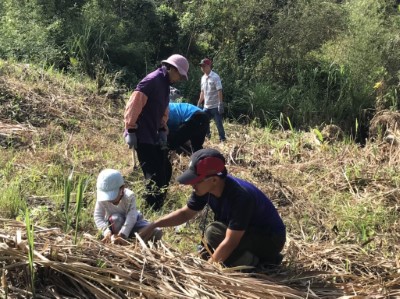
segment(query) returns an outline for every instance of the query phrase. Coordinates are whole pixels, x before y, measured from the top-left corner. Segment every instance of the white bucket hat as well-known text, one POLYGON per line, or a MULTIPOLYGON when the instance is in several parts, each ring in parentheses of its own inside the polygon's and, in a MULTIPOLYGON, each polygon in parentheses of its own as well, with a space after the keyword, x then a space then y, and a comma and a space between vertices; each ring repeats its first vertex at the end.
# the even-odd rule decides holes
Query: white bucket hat
POLYGON ((185 78, 187 81, 188 79, 188 75, 187 75, 189 68, 189 64, 187 60, 184 56, 177 54, 173 54, 175 55, 171 55, 168 59, 162 61, 161 63, 165 63, 169 64, 173 66, 178 70, 179 74, 185 78))
POLYGON ((103 169, 100 173, 97 179, 97 201, 101 202, 104 201, 113 201, 117 196, 119 192, 120 187, 124 184, 124 180, 120 172, 116 170, 112 169, 103 169))

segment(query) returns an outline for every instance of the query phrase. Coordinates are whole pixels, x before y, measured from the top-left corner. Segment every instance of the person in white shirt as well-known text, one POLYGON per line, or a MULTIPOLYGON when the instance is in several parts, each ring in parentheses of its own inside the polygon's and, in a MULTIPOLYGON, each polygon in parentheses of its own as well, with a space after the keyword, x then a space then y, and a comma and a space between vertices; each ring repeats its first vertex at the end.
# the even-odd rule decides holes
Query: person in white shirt
MULTIPOLYGON (((200 64, 203 75, 201 79, 201 90, 197 106, 201 106, 204 101, 204 112, 209 116, 210 120, 214 119, 218 132, 220 141, 222 142, 226 141, 225 133, 222 121, 222 115, 224 112, 222 85, 221 80, 218 74, 211 70, 212 64, 211 59, 205 58, 201 60, 200 64)), ((210 131, 208 131, 208 137, 211 137, 210 131)))
MULTIPOLYGON (((119 171, 112 169, 103 169, 100 173, 97 179, 97 198, 94 213, 94 220, 97 228, 102 231, 102 243, 111 243, 123 245, 127 244, 126 239, 134 237, 135 233, 140 231, 150 224, 142 215, 136 208, 136 199, 134 193, 125 187, 124 179, 119 171)), ((159 230, 152 235, 151 240, 155 242, 161 239, 163 231, 159 230)))

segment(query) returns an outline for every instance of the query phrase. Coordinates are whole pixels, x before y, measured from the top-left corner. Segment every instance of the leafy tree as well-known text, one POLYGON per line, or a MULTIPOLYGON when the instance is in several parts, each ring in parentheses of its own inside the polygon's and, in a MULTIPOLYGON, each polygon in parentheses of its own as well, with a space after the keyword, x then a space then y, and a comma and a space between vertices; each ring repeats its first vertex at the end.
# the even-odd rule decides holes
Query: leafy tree
POLYGON ((186 10, 181 19, 182 30, 189 39, 188 49, 195 43, 201 54, 195 57, 197 62, 202 56, 209 56, 214 62, 214 66, 224 82, 225 101, 229 102, 238 96, 238 91, 242 92, 243 87, 255 78, 258 71, 257 66, 260 60, 265 54, 265 46, 264 41, 269 37, 271 26, 275 21, 276 11, 285 5, 286 1, 261 1, 257 0, 241 1, 228 0, 224 1, 213 0, 185 2, 186 10))
POLYGON ((349 69, 349 73, 350 79, 354 87, 358 89, 364 96, 362 105, 358 108, 374 108, 376 99, 378 101, 389 99, 391 103, 387 104, 383 103, 386 108, 391 105, 398 106, 398 88, 400 64, 399 30, 400 18, 397 11, 393 9, 394 1, 355 0, 346 3, 344 7, 347 13, 347 22, 348 30, 343 31, 337 38, 327 42, 322 49, 322 59, 328 63, 335 63, 349 69), (373 91, 378 82, 380 87, 376 93, 373 91))
POLYGON ((281 82, 283 84, 290 85, 297 81, 296 75, 298 68, 307 67, 310 62, 309 54, 318 49, 326 42, 336 37, 345 28, 344 19, 344 12, 341 6, 334 1, 304 0, 297 0, 294 5, 288 5, 278 12, 277 21, 271 30, 271 35, 269 39, 265 41, 266 51, 266 56, 263 60, 264 67, 260 64, 260 68, 265 70, 272 76, 272 80, 281 82))
POLYGON ((13 58, 19 60, 33 61, 40 62, 44 64, 52 64, 59 59, 61 51, 56 45, 54 40, 51 36, 51 32, 57 30, 58 22, 48 24, 44 23, 41 17, 40 8, 35 1, 4 0, 2 4, 2 12, 0 16, 0 55, 5 58, 13 58))
POLYGON ((179 21, 178 16, 174 10, 162 3, 156 10, 159 22, 159 26, 158 26, 154 36, 157 42, 156 45, 156 60, 163 59, 170 55, 174 52, 179 52, 181 51, 176 51, 179 47, 179 32, 180 34, 179 21))
POLYGON ((197 64, 205 55, 213 60, 215 69, 223 80, 225 100, 229 107, 228 113, 235 118, 243 114, 260 119, 264 125, 284 115, 290 118, 292 126, 305 127, 332 121, 350 129, 364 110, 380 107, 395 109, 399 107, 400 55, 399 29, 400 21, 398 0, 356 0, 348 1, 326 0, 201 0, 197 1, 183 0, 75 0, 2 0, 0 4, 0 57, 50 64, 68 71, 87 74, 97 79, 99 88, 116 72, 124 74, 121 82, 131 87, 136 85, 138 80, 156 67, 160 61, 173 53, 181 53, 189 59, 191 66, 190 79, 179 87, 191 102, 197 102, 201 72, 197 64))
POLYGON ((137 84, 137 79, 154 68, 160 55, 171 50, 175 40, 169 40, 173 37, 171 33, 167 34, 161 30, 161 20, 171 25, 165 30, 176 30, 173 24, 177 17, 172 12, 162 8, 158 10, 152 1, 146 0, 122 0, 118 1, 90 0, 82 7, 82 15, 81 26, 75 29, 68 43, 68 48, 72 57, 75 57, 84 71, 95 77, 100 64, 100 69, 106 68, 110 70, 117 70, 125 68, 128 80, 133 84, 137 84))

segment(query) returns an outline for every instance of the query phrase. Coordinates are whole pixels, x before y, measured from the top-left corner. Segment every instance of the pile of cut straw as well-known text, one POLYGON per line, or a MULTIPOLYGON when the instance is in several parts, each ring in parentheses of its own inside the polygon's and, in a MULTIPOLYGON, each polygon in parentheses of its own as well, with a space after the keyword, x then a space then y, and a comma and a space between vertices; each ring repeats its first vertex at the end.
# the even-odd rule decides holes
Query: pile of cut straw
MULTIPOLYGON (((393 263, 386 263, 378 257, 364 255, 366 263, 355 263, 347 265, 349 269, 345 269, 346 261, 359 260, 363 252, 354 246, 344 247, 319 248, 305 245, 290 239, 286 258, 293 259, 291 264, 287 262, 281 268, 260 273, 245 273, 238 268, 228 269, 216 264, 211 264, 194 255, 183 255, 168 246, 163 242, 146 244, 140 239, 128 246, 108 245, 102 243, 92 235, 83 234, 77 245, 73 244, 73 236, 61 233, 58 228, 50 229, 34 227, 34 256, 35 282, 34 289, 30 284, 28 246, 25 224, 14 220, 0 219, 0 262, 2 266, 2 284, 1 293, 11 298, 31 298, 34 290, 36 298, 271 298, 337 298, 345 295, 390 294, 384 286, 398 286, 400 282, 399 275, 392 271, 393 263), (375 269, 366 267, 373 259, 377 259, 375 269)), ((397 294, 393 289, 391 295, 397 294)))

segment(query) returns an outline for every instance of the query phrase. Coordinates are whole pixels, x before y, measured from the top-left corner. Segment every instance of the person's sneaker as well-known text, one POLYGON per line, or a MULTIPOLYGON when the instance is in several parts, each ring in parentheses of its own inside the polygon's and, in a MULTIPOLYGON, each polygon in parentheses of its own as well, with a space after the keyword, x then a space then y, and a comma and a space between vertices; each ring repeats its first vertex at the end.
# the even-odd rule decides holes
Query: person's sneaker
POLYGON ((260 264, 262 264, 266 266, 279 266, 282 262, 284 255, 280 253, 278 253, 275 257, 271 257, 267 259, 262 259, 260 262, 260 264))
POLYGON ((232 267, 241 266, 250 266, 255 267, 257 266, 259 262, 259 258, 255 255, 249 251, 245 251, 242 255, 233 262, 232 262, 230 266, 232 267))
POLYGON ((208 260, 211 256, 210 255, 206 249, 203 245, 199 244, 197 247, 197 254, 200 258, 204 260, 208 260))
POLYGON ((223 143, 227 141, 225 137, 224 139, 220 139, 220 142, 223 143))
POLYGON ((284 257, 284 255, 280 253, 278 255, 273 258, 271 258, 267 260, 262 260, 260 261, 258 266, 257 267, 260 272, 270 271, 274 271, 279 268, 281 264, 284 257))

